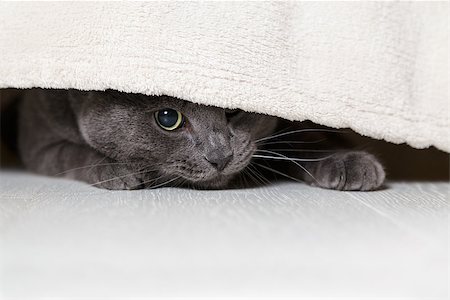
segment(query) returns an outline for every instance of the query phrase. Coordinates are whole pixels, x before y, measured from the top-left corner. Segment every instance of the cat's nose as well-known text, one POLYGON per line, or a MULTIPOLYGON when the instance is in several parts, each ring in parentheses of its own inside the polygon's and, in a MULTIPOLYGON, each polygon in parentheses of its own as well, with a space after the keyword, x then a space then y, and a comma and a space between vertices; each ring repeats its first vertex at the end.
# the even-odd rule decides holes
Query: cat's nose
POLYGON ((205 159, 215 168, 219 171, 222 171, 227 165, 231 160, 233 156, 233 154, 226 154, 215 151, 216 152, 212 152, 205 156, 205 159))

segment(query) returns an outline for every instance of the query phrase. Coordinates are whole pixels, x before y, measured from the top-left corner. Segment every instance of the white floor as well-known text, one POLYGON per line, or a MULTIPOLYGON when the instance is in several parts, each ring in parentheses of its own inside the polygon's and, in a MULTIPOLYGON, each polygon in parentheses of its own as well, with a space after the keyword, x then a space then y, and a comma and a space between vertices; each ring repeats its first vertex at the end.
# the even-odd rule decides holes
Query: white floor
POLYGON ((126 296, 293 296, 331 297, 337 296, 374 297, 416 297, 422 299, 433 297, 445 299, 448 295, 449 239, 448 215, 449 183, 390 183, 388 189, 370 193, 340 192, 318 189, 295 183, 281 183, 257 189, 222 191, 200 191, 168 188, 155 190, 112 192, 93 188, 78 182, 41 177, 18 172, 1 171, 0 176, 0 291, 3 298, 20 297, 64 296, 68 297, 101 296, 122 298, 126 296))

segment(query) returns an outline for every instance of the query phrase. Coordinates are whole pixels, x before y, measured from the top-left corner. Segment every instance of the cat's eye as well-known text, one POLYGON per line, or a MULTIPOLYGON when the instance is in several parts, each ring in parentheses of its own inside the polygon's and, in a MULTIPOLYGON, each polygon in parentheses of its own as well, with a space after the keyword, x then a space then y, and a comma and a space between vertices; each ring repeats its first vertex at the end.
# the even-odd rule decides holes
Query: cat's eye
POLYGON ((178 111, 173 109, 167 108, 155 112, 155 119, 158 125, 165 130, 171 131, 179 128, 183 126, 184 120, 184 118, 182 114, 178 111))

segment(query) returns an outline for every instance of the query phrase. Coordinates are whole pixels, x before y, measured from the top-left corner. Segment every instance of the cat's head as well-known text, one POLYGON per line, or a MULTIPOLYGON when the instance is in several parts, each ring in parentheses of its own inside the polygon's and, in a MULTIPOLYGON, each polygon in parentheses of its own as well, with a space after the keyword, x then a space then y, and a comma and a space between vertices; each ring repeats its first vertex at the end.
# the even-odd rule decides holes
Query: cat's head
POLYGON ((168 177, 179 177, 200 187, 223 187, 238 173, 247 167, 256 148, 256 140, 272 133, 276 125, 276 118, 265 115, 196 104, 167 96, 153 97, 134 94, 128 94, 111 91, 112 92, 90 92, 78 110, 77 117, 81 133, 88 144, 104 154, 120 162, 139 161, 150 170, 168 177))

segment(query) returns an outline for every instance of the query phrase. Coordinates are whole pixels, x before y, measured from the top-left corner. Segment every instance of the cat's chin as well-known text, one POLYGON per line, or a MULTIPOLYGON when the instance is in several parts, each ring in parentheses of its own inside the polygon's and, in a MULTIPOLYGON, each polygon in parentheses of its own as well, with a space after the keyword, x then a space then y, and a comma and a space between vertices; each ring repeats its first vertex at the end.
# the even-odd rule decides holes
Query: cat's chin
POLYGON ((225 189, 228 187, 231 180, 234 176, 232 175, 221 175, 212 179, 199 181, 190 181, 196 188, 203 189, 225 189))

